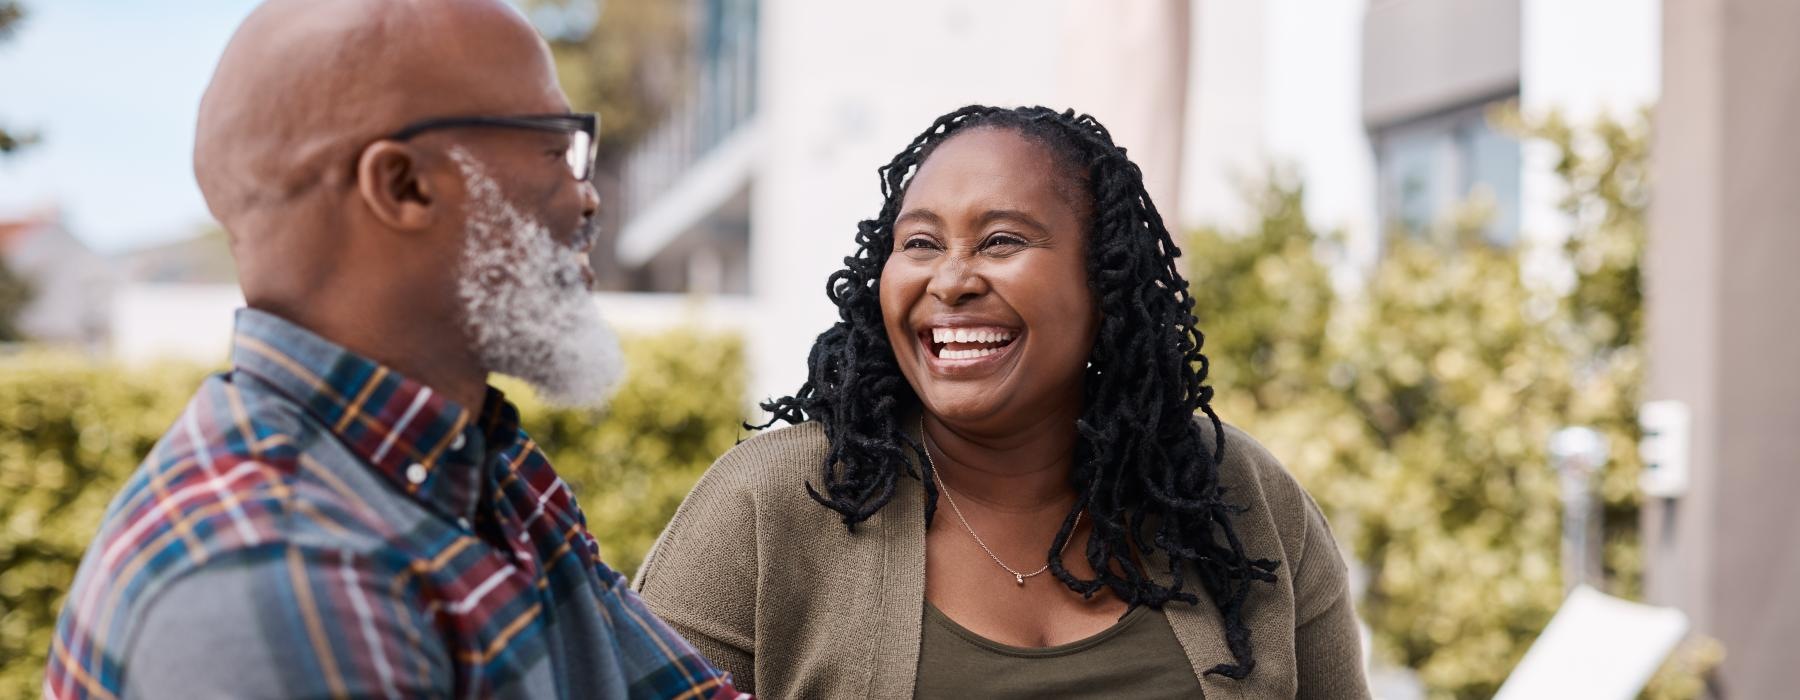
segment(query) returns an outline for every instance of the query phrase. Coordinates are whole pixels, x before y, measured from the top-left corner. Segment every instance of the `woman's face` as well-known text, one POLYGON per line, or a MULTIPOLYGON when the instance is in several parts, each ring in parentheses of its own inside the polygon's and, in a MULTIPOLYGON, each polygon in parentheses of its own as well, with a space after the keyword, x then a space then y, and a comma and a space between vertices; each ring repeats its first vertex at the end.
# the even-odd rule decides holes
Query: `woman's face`
POLYGON ((899 365, 929 412, 943 420, 968 429, 1006 431, 1080 406, 1081 380, 1097 326, 1096 308, 1086 280, 1086 222, 1089 206, 1048 149, 1008 129, 978 127, 942 142, 912 178, 894 225, 895 246, 881 273, 880 298, 886 331, 899 365))

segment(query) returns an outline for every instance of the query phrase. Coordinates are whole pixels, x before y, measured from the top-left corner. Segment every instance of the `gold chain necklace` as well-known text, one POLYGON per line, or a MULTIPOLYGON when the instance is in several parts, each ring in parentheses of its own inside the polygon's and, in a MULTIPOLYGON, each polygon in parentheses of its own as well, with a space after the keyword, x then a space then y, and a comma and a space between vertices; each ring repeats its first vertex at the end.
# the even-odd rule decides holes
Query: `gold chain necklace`
MULTIPOLYGON (((1030 573, 1023 573, 1007 565, 990 549, 969 524, 957 505, 951 492, 942 480, 930 454, 931 442, 925 431, 923 417, 920 423, 921 438, 925 443, 925 458, 937 485, 945 496, 953 511, 965 529, 986 554, 999 566, 1014 576, 1017 585, 1023 587, 1025 579, 1044 573, 1049 567, 1049 563, 1030 573)), ((1082 513, 1078 511, 1070 531, 1070 536, 1057 551, 1057 559, 1061 558, 1076 529, 1078 529, 1082 513)))

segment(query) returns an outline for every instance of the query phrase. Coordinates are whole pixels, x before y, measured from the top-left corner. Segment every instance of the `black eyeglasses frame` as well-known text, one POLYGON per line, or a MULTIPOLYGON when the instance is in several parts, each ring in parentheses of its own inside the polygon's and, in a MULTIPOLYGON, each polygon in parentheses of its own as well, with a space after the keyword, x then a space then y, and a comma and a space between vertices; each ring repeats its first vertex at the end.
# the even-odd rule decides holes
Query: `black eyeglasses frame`
POLYGON ((537 114, 506 116, 462 116, 429 118, 413 122, 389 134, 386 138, 397 141, 404 141, 430 131, 458 128, 510 128, 586 135, 585 144, 573 138, 567 162, 576 180, 587 180, 591 177, 597 153, 599 119, 595 113, 563 113, 559 114, 537 114))

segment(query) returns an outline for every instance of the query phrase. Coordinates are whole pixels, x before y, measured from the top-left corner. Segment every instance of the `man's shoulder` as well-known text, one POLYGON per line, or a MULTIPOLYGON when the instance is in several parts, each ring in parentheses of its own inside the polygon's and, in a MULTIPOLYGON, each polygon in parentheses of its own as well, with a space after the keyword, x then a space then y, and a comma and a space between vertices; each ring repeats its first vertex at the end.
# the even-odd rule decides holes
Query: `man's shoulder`
POLYGON ((280 501, 291 491, 308 435, 294 415, 278 402, 238 387, 223 375, 208 378, 143 461, 114 501, 96 541, 144 547, 179 524, 192 534, 190 545, 202 538, 253 541, 271 537, 280 501))
MULTIPOLYGON (((324 532, 355 534, 345 527, 331 528, 325 523, 367 520, 366 509, 355 507, 347 500, 358 496, 332 474, 320 452, 331 438, 306 419, 302 409, 281 397, 234 384, 226 374, 208 378, 114 498, 91 546, 84 568, 93 568, 88 580, 126 576, 169 577, 241 551, 298 541, 317 541, 324 532)), ((366 549, 368 544, 348 540, 332 543, 348 550, 366 549)))

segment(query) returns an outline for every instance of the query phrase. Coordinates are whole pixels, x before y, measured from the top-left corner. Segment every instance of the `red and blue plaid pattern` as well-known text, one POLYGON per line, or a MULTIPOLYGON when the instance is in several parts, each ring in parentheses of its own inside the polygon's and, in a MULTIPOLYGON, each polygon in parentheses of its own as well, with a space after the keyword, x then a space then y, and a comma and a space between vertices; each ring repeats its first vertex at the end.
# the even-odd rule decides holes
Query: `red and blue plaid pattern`
POLYGON ((267 313, 247 309, 239 313, 232 372, 211 377, 112 503, 64 604, 43 687, 47 698, 95 698, 266 694, 290 697, 739 697, 727 678, 647 610, 618 574, 603 564, 573 495, 518 424, 516 410, 492 389, 478 418, 421 385, 267 313))

